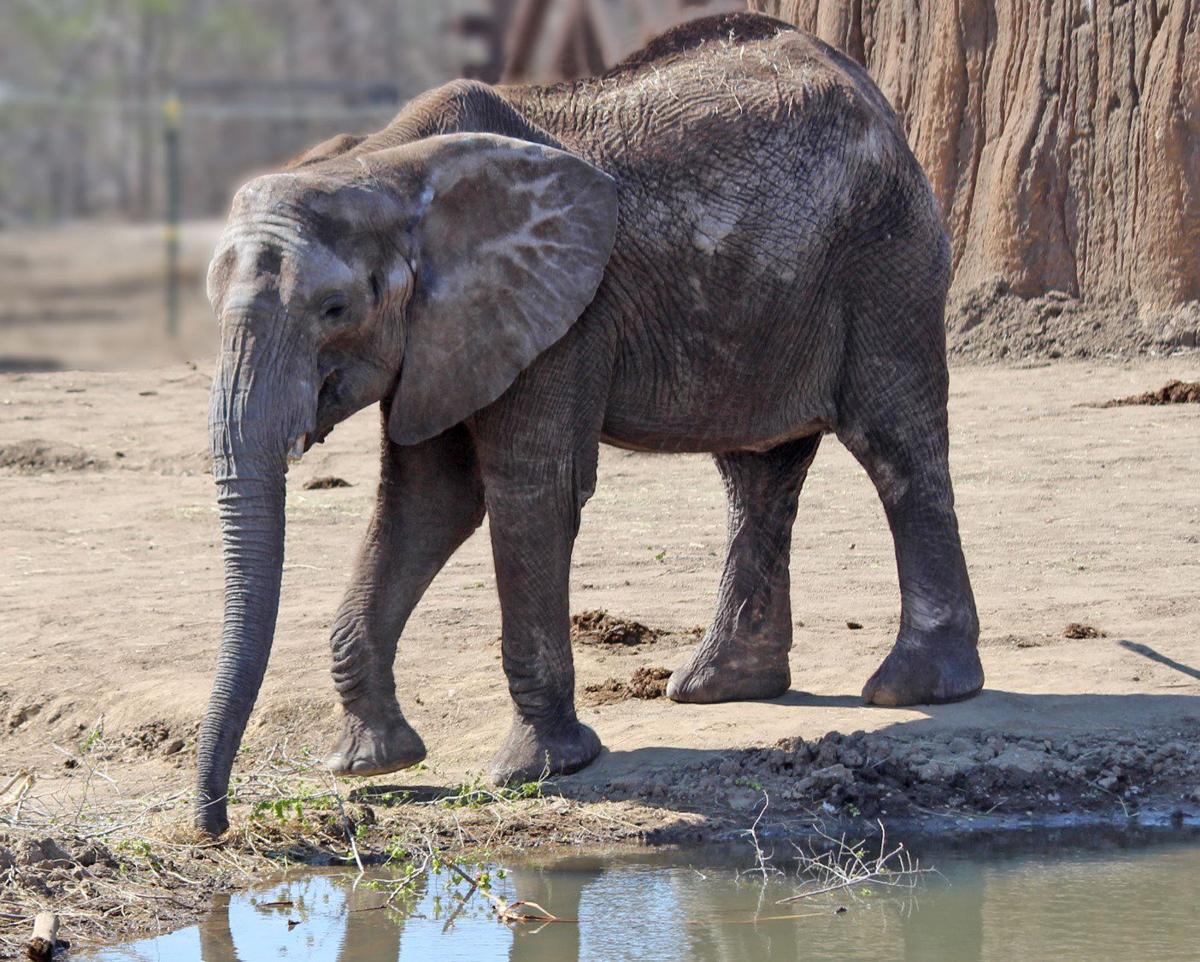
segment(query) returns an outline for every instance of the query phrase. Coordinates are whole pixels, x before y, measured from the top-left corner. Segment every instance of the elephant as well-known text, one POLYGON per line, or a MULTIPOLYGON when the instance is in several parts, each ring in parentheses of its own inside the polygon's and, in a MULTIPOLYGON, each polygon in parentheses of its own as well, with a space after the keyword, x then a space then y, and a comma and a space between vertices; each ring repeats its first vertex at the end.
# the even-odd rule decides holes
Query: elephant
POLYGON ((791 686, 790 540, 800 491, 823 435, 835 433, 873 480, 893 535, 902 601, 896 643, 862 691, 866 702, 891 706, 965 699, 983 686, 976 609, 958 530, 949 467, 944 311, 951 254, 934 197, 889 105, 861 67, 811 36, 763 15, 740 13, 700 19, 666 33, 604 75, 557 86, 497 86, 458 80, 413 99, 386 128, 367 136, 339 136, 238 190, 207 276, 221 335, 208 419, 224 549, 224 622, 213 688, 198 740, 195 824, 209 835, 224 832, 230 771, 267 666, 280 596, 287 466, 354 412, 378 401, 382 415, 381 476, 373 516, 331 633, 333 679, 343 710, 343 732, 327 763, 336 775, 374 775, 416 764, 426 748, 397 703, 393 664, 399 637, 419 598, 452 553, 488 517, 502 624, 501 660, 514 707, 510 731, 490 766, 496 783, 578 771, 600 753, 601 741, 576 714, 567 586, 581 510, 595 489, 599 443, 645 452, 710 452, 728 493, 728 540, 714 617, 689 661, 670 677, 668 695, 678 703, 777 698, 791 686))

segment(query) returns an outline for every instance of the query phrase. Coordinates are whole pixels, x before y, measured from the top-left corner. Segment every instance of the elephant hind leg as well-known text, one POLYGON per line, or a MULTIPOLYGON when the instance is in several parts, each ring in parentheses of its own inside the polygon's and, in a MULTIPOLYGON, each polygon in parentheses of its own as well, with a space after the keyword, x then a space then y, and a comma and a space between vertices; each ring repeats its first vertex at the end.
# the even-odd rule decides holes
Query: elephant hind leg
POLYGON ((789 560, 792 526, 796 515, 798 496, 821 439, 819 434, 789 442, 763 453, 741 452, 714 456, 726 488, 728 503, 728 542, 715 615, 704 637, 688 663, 672 674, 667 693, 676 702, 704 703, 778 697, 790 687, 788 655, 793 640, 789 588, 789 560))
POLYGON ((425 757, 425 744, 404 718, 396 697, 393 666, 399 635, 423 593, 450 556, 482 522, 484 511, 482 482, 471 438, 461 425, 419 445, 400 447, 385 440, 378 500, 351 581, 335 619, 331 640, 334 681, 344 709, 343 734, 325 763, 334 774, 362 776, 385 773, 414 765, 425 757))
POLYGON ((902 602, 900 629, 893 649, 864 686, 864 701, 885 706, 950 702, 968 697, 980 691, 985 679, 977 648, 979 626, 974 599, 960 540, 949 468, 945 365, 931 371, 890 372, 888 382, 846 398, 850 415, 838 429, 838 436, 867 471, 882 500, 894 540, 902 602))

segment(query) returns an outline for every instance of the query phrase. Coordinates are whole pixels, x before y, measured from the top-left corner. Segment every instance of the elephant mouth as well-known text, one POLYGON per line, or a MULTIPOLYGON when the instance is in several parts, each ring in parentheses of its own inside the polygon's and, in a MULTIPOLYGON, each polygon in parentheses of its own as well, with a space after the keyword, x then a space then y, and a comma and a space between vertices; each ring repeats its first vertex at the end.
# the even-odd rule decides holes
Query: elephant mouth
POLYGON ((341 413, 342 401, 339 390, 340 373, 338 369, 334 369, 325 375, 318 393, 316 411, 316 429, 307 434, 305 450, 323 442, 342 418, 341 413))

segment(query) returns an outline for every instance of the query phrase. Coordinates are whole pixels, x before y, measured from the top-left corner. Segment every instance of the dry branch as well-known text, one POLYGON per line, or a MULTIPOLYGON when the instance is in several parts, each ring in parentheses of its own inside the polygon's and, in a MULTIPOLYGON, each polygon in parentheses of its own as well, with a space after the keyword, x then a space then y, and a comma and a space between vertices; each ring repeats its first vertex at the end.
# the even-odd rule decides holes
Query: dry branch
POLYGON ((58 916, 51 912, 41 912, 36 917, 34 923, 33 934, 26 947, 26 956, 34 962, 48 962, 52 957, 56 946, 59 923, 58 916))

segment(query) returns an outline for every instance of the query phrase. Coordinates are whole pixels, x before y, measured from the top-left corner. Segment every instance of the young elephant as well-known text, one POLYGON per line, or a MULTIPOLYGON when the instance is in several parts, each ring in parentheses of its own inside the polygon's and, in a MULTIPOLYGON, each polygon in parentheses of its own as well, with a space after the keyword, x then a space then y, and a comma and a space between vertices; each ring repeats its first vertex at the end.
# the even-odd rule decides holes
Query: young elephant
POLYGON ((286 458, 322 440, 337 423, 372 402, 383 402, 383 472, 374 517, 332 633, 333 675, 345 712, 345 732, 328 763, 337 774, 380 774, 417 763, 426 750, 396 701, 392 664, 403 625, 437 571, 488 514, 503 620, 503 663, 515 707, 511 732, 492 764, 497 781, 578 770, 597 756, 601 742, 575 715, 568 601, 569 567, 581 509, 594 489, 599 442, 645 451, 713 453, 729 497, 729 542, 715 615, 696 653, 670 680, 669 697, 686 703, 775 697, 790 686, 789 546, 798 495, 823 433, 833 431, 861 462, 878 488, 893 532, 903 601, 899 639, 863 692, 869 703, 896 705, 961 699, 982 687, 976 612, 958 534, 947 462, 947 381, 942 321, 950 257, 933 196, 889 106, 862 69, 815 39, 767 17, 742 14, 701 20, 668 33, 603 77, 552 87, 497 87, 458 81, 414 100, 383 132, 321 144, 284 173, 258 178, 239 191, 209 275, 210 298, 221 322, 221 351, 209 418, 226 558, 224 631, 214 688, 200 737, 197 826, 213 834, 226 828, 225 798, 232 764, 266 667, 276 618, 283 555, 286 458))

